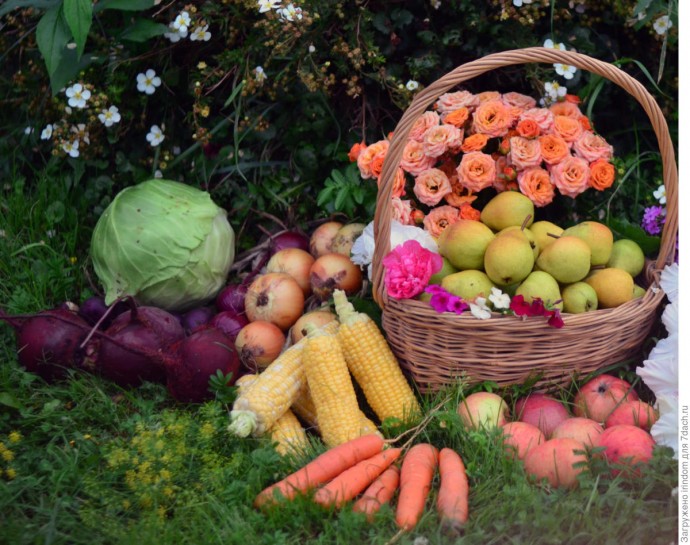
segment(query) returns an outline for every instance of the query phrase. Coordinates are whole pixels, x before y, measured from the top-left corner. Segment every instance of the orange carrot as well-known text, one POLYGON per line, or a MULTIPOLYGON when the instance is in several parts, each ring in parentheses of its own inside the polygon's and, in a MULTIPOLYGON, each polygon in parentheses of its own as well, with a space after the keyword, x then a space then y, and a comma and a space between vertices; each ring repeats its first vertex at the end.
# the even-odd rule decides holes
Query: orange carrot
POLYGON ((372 520, 374 515, 382 506, 390 501, 394 495, 399 483, 399 469, 395 466, 391 466, 384 471, 364 492, 362 496, 354 503, 353 510, 357 512, 361 512, 366 514, 368 520, 372 520))
POLYGON ((461 456, 450 448, 443 448, 439 454, 439 464, 440 484, 437 499, 437 510, 440 514, 442 527, 458 535, 468 518, 469 508, 468 504, 469 498, 469 485, 465 467, 461 456))
POLYGON ((422 514, 431 486, 434 474, 438 461, 438 450, 432 444, 422 443, 412 446, 405 456, 402 463, 400 479, 400 492, 396 512, 396 522, 401 529, 411 530, 418 522, 422 514))
POLYGON ((344 503, 351 500, 364 490, 400 456, 401 448, 391 448, 360 462, 343 472, 318 490, 314 496, 314 500, 321 505, 341 507, 344 503))
POLYGON ((341 444, 328 450, 298 470, 276 483, 268 487, 258 494, 254 502, 254 507, 260 507, 280 495, 289 499, 293 498, 296 494, 305 492, 330 480, 361 461, 371 457, 383 449, 384 441, 380 436, 373 434, 368 434, 341 444))

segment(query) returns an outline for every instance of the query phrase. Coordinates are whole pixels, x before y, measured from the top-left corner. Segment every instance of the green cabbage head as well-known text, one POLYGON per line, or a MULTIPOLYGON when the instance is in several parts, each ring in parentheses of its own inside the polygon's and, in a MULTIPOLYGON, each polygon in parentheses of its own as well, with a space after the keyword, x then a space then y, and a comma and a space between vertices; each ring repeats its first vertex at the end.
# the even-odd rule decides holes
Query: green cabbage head
POLYGON ((154 179, 123 189, 114 199, 99 219, 92 235, 90 251, 95 271, 106 291, 105 301, 108 305, 120 296, 131 295, 141 304, 155 306, 171 311, 183 311, 203 304, 213 299, 224 285, 235 255, 235 235, 224 210, 215 204, 208 193, 181 183, 159 179, 154 179))

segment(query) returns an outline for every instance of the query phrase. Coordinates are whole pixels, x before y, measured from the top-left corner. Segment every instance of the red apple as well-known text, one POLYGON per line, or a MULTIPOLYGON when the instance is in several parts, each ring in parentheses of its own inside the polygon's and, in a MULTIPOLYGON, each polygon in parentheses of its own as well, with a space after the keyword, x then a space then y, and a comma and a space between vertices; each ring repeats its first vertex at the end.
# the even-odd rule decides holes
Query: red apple
POLYGON ((654 423, 658 420, 658 413, 651 405, 639 400, 627 401, 622 403, 616 407, 606 420, 605 425, 608 428, 618 425, 624 424, 633 425, 649 431, 654 423))
POLYGON ((541 430, 535 426, 526 422, 516 421, 506 423, 502 428, 504 439, 504 445, 509 456, 523 460, 530 449, 547 440, 541 430))
MULTIPOLYGON (((639 475, 639 467, 634 466, 648 462, 652 457, 655 441, 648 432, 634 425, 623 424, 613 426, 604 430, 602 434, 598 436, 595 446, 605 448, 602 454, 610 463, 626 465, 629 469, 625 470, 626 475, 639 475)), ((617 468, 612 470, 612 475, 617 475, 621 470, 617 468)))
POLYGON ((564 405, 554 398, 542 393, 532 393, 526 397, 519 399, 516 403, 515 411, 517 416, 520 421, 529 423, 537 427, 542 431, 546 438, 550 438, 553 431, 557 425, 570 417, 568 411, 564 405))
POLYGON ((573 466, 582 462, 586 462, 587 458, 583 451, 582 445, 579 441, 569 438, 557 438, 549 440, 530 449, 525 458, 524 463, 525 470, 529 476, 538 482, 546 478, 552 487, 561 487, 574 488, 578 486, 577 475, 584 470, 584 465, 573 466))
POLYGON ((553 431, 551 438, 570 438, 578 441, 586 448, 591 448, 604 429, 598 422, 584 417, 573 417, 561 422, 553 431))
POLYGON ((619 403, 623 400, 638 400, 638 395, 627 381, 607 374, 602 374, 584 384, 576 395, 574 401, 574 415, 582 417, 588 417, 602 424, 619 403))
POLYGON ((476 429, 483 427, 491 427, 502 426, 507 422, 508 416, 508 407, 504 400, 497 394, 488 392, 476 392, 469 395, 459 403, 457 411, 466 427, 476 429))

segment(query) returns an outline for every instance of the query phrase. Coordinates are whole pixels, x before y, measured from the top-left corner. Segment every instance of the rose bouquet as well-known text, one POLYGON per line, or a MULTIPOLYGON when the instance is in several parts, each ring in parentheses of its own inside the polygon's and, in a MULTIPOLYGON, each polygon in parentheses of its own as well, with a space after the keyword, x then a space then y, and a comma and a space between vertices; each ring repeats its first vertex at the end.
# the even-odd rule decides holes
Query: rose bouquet
MULTIPOLYGON (((578 97, 566 95, 563 100, 544 107, 538 107, 535 99, 515 92, 501 94, 493 91, 475 94, 462 90, 441 95, 430 110, 423 113, 411 127, 393 183, 391 207, 393 220, 404 225, 418 226, 436 240, 448 226, 460 220, 480 220, 480 210, 473 206, 482 193, 492 194, 508 191, 521 192, 538 208, 547 207, 558 194, 573 199, 588 189, 603 191, 613 184, 616 171, 612 162, 613 148, 603 137, 595 132, 587 116, 580 110, 578 97)), ((431 275, 441 269, 441 262, 422 254, 415 258, 429 263, 417 263, 406 271, 424 271, 423 278, 405 279, 405 289, 401 290, 400 257, 393 259, 394 252, 410 254, 402 248, 393 248, 390 259, 384 259, 386 287, 392 298, 413 297, 423 293, 431 275)), ((350 161, 356 161, 363 179, 375 179, 380 185, 382 168, 390 143, 390 137, 367 145, 361 142, 351 148, 350 161)), ((488 308, 475 303, 467 306, 456 305, 455 312, 470 308, 475 316, 486 318, 488 308)), ((532 315, 517 304, 507 306, 505 311, 520 315, 532 315)), ((437 291, 432 294, 434 303, 441 300, 437 291)))

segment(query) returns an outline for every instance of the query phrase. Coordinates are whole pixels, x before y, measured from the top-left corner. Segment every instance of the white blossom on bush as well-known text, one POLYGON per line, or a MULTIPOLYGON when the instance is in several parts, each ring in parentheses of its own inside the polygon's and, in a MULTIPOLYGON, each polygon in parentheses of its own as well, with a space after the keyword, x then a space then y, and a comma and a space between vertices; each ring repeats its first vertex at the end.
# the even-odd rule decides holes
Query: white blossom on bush
POLYGON ((151 127, 148 134, 146 136, 147 141, 149 142, 152 147, 156 147, 163 141, 165 137, 160 127, 154 124, 151 127))
POLYGON ((256 81, 261 85, 266 79, 266 75, 264 70, 261 66, 257 66, 254 70, 254 73, 256 81))
POLYGON ((91 92, 83 87, 81 83, 77 83, 72 86, 66 89, 65 93, 68 98, 68 104, 70 107, 74 107, 82 109, 86 107, 87 102, 91 96, 91 92))
POLYGON ((292 22, 293 21, 302 19, 302 12, 301 8, 295 6, 294 4, 290 3, 284 8, 278 9, 277 12, 281 19, 292 22))
POLYGON ((653 192, 653 196, 657 199, 659 203, 663 205, 667 203, 666 196, 666 189, 664 185, 662 184, 653 192))
POLYGON ((555 69, 557 74, 567 79, 572 79, 576 71, 577 70, 575 66, 568 65, 560 63, 556 63, 553 65, 555 69))
POLYGON ((51 124, 47 124, 42 131, 40 137, 41 140, 48 140, 51 138, 53 131, 53 125, 51 124))
POLYGON ((191 17, 187 11, 182 11, 174 20, 172 24, 174 29, 178 31, 182 34, 186 35, 191 25, 191 17))
POLYGON ((107 127, 111 127, 114 123, 118 123, 121 119, 121 116, 117 107, 113 105, 107 109, 103 109, 98 116, 99 120, 107 127))
POLYGON ((190 41, 209 41, 211 38, 211 34, 208 30, 208 25, 202 26, 197 26, 192 33, 190 37, 190 41))
POLYGON ((145 73, 139 73, 137 76, 137 90, 148 95, 152 95, 161 84, 161 79, 156 74, 155 70, 151 69, 147 69, 145 73))
POLYGON ((552 39, 546 39, 542 47, 554 49, 561 50, 565 51, 566 49, 565 44, 561 43, 556 44, 552 39))
POLYGON ((173 43, 177 43, 182 39, 187 37, 188 33, 186 29, 183 33, 178 29, 174 27, 174 23, 172 21, 169 25, 170 31, 165 33, 164 32, 164 37, 168 39, 173 43))
POLYGON ((539 101, 542 106, 547 106, 556 102, 557 102, 567 94, 567 88, 555 81, 550 82, 545 82, 544 85, 545 96, 539 101))
POLYGON ((74 133, 79 141, 83 142, 86 144, 90 144, 90 140, 88 131, 86 129, 86 124, 80 123, 75 126, 70 126, 70 132, 74 133))
POLYGON ((413 80, 409 80, 406 84, 406 86, 407 90, 411 91, 415 91, 419 88, 419 84, 417 81, 413 80))
POLYGON ((280 6, 280 0, 258 0, 259 13, 264 13, 274 9, 278 9, 280 6))
POLYGON ((80 156, 79 149, 79 139, 74 139, 70 141, 66 141, 62 143, 62 150, 71 157, 75 158, 80 156))
POLYGON ((654 30, 656 31, 658 35, 665 35, 672 26, 672 22, 667 14, 656 19, 653 25, 654 30))
POLYGON ((513 0, 513 5, 516 7, 521 7, 525 4, 531 4, 533 0, 513 0))

